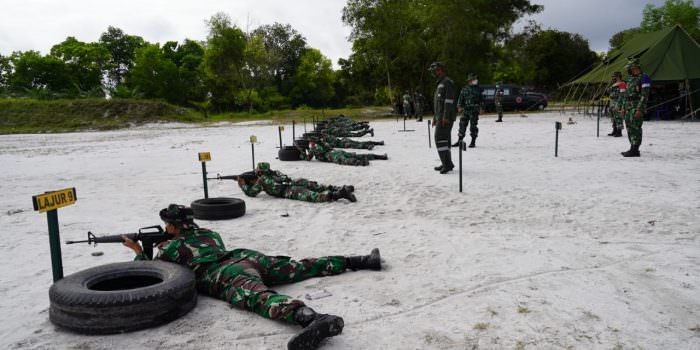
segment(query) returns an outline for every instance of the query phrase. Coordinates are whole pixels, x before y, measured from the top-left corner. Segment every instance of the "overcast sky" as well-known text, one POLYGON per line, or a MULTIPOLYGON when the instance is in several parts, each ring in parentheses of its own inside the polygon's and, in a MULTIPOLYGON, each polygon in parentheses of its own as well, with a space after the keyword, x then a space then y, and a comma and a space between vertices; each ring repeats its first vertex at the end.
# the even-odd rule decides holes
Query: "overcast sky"
MULTIPOLYGON (((351 47, 347 40, 350 29, 342 24, 341 12, 346 0, 124 0, 114 1, 92 0, 0 0, 0 53, 6 55, 17 50, 38 50, 45 53, 55 44, 61 42, 68 36, 74 36, 83 41, 96 41, 109 25, 117 26, 130 34, 139 35, 152 42, 162 42, 187 38, 202 40, 206 37, 205 20, 218 11, 228 13, 237 24, 244 29, 277 22, 290 24, 305 36, 311 46, 318 48, 336 64, 338 59, 350 55, 351 47)), ((545 27, 579 33, 589 40, 592 48, 597 51, 607 51, 610 36, 619 31, 639 24, 643 7, 646 3, 663 4, 662 0, 534 0, 531 2, 544 5, 545 10, 533 18, 545 27)))

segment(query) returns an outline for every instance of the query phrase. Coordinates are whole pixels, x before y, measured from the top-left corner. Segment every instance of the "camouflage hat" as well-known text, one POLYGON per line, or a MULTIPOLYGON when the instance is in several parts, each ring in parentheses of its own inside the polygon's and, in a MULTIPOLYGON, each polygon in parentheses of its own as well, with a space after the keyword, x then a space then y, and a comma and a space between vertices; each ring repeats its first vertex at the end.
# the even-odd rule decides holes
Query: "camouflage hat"
POLYGON ((257 165, 257 170, 262 171, 269 171, 270 169, 270 164, 267 162, 259 162, 257 165))
POLYGON ((431 64, 429 68, 429 71, 433 71, 437 69, 438 67, 444 69, 446 69, 445 68, 444 64, 438 61, 436 61, 431 64))
POLYGON ((176 204, 171 204, 166 208, 162 209, 159 214, 161 219, 165 222, 178 225, 187 224, 192 224, 194 219, 193 212, 191 208, 176 204))
POLYGON ((622 73, 619 71, 615 71, 612 75, 613 78, 622 78, 622 73))
POLYGON ((477 74, 473 73, 469 73, 467 79, 467 80, 471 81, 472 80, 478 80, 478 78, 477 74))
POLYGON ((626 67, 628 70, 634 68, 641 68, 639 58, 630 58, 626 66, 626 67))

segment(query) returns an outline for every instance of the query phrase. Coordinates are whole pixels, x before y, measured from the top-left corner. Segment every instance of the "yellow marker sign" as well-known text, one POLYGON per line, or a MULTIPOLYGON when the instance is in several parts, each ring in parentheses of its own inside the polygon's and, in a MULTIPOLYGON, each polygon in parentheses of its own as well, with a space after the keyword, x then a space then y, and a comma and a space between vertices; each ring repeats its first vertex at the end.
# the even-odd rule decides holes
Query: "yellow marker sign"
POLYGON ((46 212, 70 205, 74 204, 77 199, 75 188, 69 188, 61 190, 50 192, 32 197, 33 205, 35 211, 46 212))
POLYGON ((204 162, 211 161, 211 156, 210 152, 202 152, 198 153, 199 162, 204 162))
POLYGON ((250 138, 250 142, 253 143, 257 143, 257 137, 255 135, 251 135, 250 138))

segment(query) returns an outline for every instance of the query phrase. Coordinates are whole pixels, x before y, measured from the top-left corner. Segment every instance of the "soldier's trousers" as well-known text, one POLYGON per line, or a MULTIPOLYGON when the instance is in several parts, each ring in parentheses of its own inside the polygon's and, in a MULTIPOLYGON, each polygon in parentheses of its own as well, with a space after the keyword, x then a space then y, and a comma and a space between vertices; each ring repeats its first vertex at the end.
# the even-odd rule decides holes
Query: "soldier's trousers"
POLYGON ((459 129, 458 134, 459 140, 464 139, 466 132, 467 125, 468 127, 469 125, 470 135, 473 138, 477 138, 479 130, 478 127, 479 114, 479 110, 465 110, 460 118, 459 129))
POLYGON ((624 128, 624 119, 621 112, 616 110, 617 107, 611 107, 610 112, 611 110, 611 116, 613 127, 613 129, 618 130, 623 130, 624 128))
POLYGON ((362 131, 353 132, 349 131, 343 132, 338 132, 334 134, 330 133, 332 136, 339 137, 361 137, 371 133, 370 132, 369 130, 360 130, 362 131))
POLYGON ((435 143, 443 168, 454 168, 454 163, 452 162, 450 149, 451 145, 451 137, 452 129, 454 122, 450 121, 448 125, 444 126, 438 120, 435 129, 435 133, 434 135, 435 143))
POLYGON ((327 189, 321 190, 316 190, 306 187, 293 185, 286 188, 283 193, 283 197, 287 199, 297 200, 316 203, 323 202, 328 202, 332 201, 330 194, 327 189))
POLYGON ((347 138, 344 138, 330 145, 335 148, 358 149, 373 149, 374 145, 372 142, 365 142, 355 141, 347 138))
POLYGON ((643 133, 642 129, 643 121, 643 117, 637 118, 634 116, 635 112, 635 109, 627 109, 625 115, 625 123, 627 128, 628 138, 631 145, 636 146, 641 145, 643 133))
POLYGON ((501 120, 503 115, 503 108, 502 104, 496 104, 496 111, 498 115, 499 120, 501 120))
POLYGON ((268 256, 256 251, 244 249, 236 250, 237 257, 229 260, 210 264, 205 271, 197 272, 197 286, 199 291, 228 302, 233 305, 249 310, 269 319, 282 320, 295 324, 294 317, 294 311, 305 304, 301 301, 285 295, 279 294, 273 290, 269 286, 298 282, 310 278, 340 274, 346 270, 345 258, 341 256, 331 256, 319 258, 310 258, 296 261, 284 256, 268 256))

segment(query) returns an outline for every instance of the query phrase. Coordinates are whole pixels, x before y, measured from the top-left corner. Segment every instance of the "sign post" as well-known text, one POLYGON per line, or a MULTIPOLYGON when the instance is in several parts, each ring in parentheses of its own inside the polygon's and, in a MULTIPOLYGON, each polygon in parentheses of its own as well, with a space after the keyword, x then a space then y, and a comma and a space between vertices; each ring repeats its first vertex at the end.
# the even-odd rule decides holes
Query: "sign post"
POLYGON ((280 126, 278 127, 279 139, 279 147, 281 150, 283 146, 282 141, 282 133, 284 130, 284 126, 280 126))
POLYGON ((53 281, 55 282, 63 278, 63 271, 58 220, 57 209, 63 207, 74 204, 77 199, 75 188, 68 188, 58 191, 48 192, 38 195, 32 197, 33 205, 35 211, 47 213, 47 219, 52 267, 53 281))
POLYGON ((295 120, 293 120, 292 123, 292 137, 293 135, 292 141, 294 141, 296 139, 295 134, 295 120))
POLYGON ((431 120, 428 120, 427 122, 428 130, 428 134, 429 148, 431 148, 432 147, 431 142, 431 120))
POLYGON ((555 157, 558 157, 558 140, 559 130, 563 129, 562 128, 562 123, 560 122, 555 122, 555 157))
POLYGON ((405 116, 404 115, 403 122, 403 130, 399 130, 399 132, 412 132, 416 130, 407 130, 406 127, 406 121, 407 117, 405 116))
POLYGON ((459 145, 459 152, 458 150, 459 156, 459 192, 462 193, 463 191, 463 152, 465 148, 465 144, 463 140, 460 140, 459 145))
POLYGON ((202 167, 203 183, 204 193, 204 197, 205 199, 209 198, 208 195, 208 189, 207 176, 206 163, 207 161, 211 161, 211 157, 210 152, 202 152, 198 153, 198 158, 201 163, 202 167))
POLYGON ((597 116, 597 129, 596 136, 599 137, 600 137, 600 123, 602 112, 602 101, 601 99, 598 103, 597 116))
POLYGON ((255 157, 254 148, 254 144, 257 143, 257 138, 255 135, 251 135, 250 138, 251 147, 252 155, 252 168, 254 172, 255 170, 255 157))

